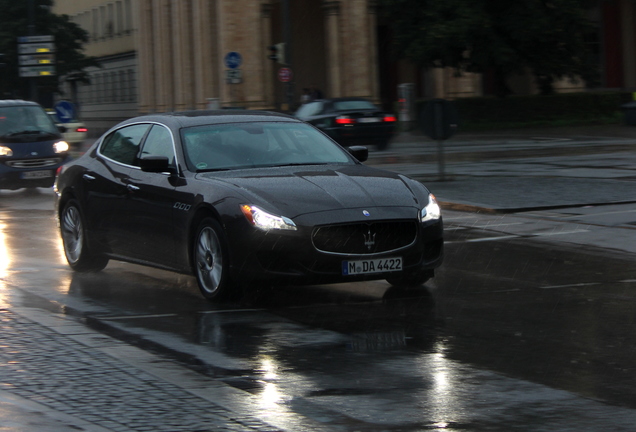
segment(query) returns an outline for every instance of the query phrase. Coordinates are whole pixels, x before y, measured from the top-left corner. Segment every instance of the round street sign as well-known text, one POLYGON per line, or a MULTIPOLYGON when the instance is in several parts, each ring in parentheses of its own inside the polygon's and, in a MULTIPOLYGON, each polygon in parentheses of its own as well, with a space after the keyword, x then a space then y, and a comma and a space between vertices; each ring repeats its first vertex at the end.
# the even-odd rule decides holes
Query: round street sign
POLYGON ((293 74, 291 69, 289 68, 284 67, 279 69, 278 74, 279 81, 284 82, 289 82, 292 80, 293 74))
POLYGON ((241 66, 242 62, 242 56, 237 52, 229 52, 225 55, 224 60, 225 64, 228 69, 235 69, 241 66))
POLYGON ((61 123, 67 123, 75 119, 75 107, 72 103, 68 101, 63 100, 56 103, 54 107, 57 117, 61 123))

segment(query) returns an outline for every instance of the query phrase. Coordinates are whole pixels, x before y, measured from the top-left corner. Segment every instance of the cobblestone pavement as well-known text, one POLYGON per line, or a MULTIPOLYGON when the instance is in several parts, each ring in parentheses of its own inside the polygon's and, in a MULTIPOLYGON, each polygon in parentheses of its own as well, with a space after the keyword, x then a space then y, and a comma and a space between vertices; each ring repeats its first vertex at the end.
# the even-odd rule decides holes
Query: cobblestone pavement
MULTIPOLYGON (((271 432, 280 430, 255 418, 239 415, 188 392, 179 387, 95 350, 51 329, 23 317, 7 309, 0 309, 0 384, 4 391, 81 420, 87 424, 118 432, 139 431, 201 432, 206 431, 248 431, 271 432)), ((0 426, 0 430, 26 430, 21 428, 12 429, 0 426)))

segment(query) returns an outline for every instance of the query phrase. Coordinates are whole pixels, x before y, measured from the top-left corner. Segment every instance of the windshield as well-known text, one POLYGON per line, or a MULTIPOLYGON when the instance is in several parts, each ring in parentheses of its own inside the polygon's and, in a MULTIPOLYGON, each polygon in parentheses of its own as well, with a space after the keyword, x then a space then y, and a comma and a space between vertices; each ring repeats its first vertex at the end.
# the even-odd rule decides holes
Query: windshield
POLYGON ((42 133, 51 134, 57 134, 59 133, 57 128, 46 113, 40 106, 34 105, 28 106, 10 106, 0 107, 0 136, 6 136, 24 134, 38 134, 42 133))
POLYGON ((191 171, 206 171, 236 169, 258 167, 269 167, 297 165, 333 164, 354 163, 353 159, 342 149, 314 128, 303 123, 266 122, 248 123, 209 125, 182 129, 182 139, 188 166, 191 171))

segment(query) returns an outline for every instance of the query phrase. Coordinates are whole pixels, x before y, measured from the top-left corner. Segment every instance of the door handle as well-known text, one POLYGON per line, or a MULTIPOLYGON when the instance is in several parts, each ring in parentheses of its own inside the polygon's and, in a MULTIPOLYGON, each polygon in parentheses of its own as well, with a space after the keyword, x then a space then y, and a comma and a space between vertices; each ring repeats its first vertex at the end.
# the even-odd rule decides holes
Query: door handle
POLYGON ((87 174, 83 174, 82 178, 85 180, 90 181, 92 181, 96 179, 94 176, 87 174))
POLYGON ((127 184, 127 189, 132 192, 138 191, 140 188, 137 186, 131 184, 127 184))

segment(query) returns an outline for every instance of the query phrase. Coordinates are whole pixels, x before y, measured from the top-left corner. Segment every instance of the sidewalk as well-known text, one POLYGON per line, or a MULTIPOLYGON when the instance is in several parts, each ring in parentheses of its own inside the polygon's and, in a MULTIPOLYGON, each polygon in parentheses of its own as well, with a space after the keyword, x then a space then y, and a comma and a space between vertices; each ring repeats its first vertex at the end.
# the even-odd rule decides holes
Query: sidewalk
POLYGON ((0 337, 0 432, 68 432, 72 431, 115 432, 149 431, 182 432, 204 431, 225 432, 275 432, 284 430, 269 423, 286 420, 283 416, 270 419, 267 423, 252 414, 255 410, 247 395, 236 389, 165 359, 92 330, 71 315, 33 308, 0 306, 0 323, 2 330, 0 337))
POLYGON ((413 132, 397 135, 386 152, 371 152, 366 164, 398 172, 420 180, 434 193, 445 208, 491 212, 513 212, 584 205, 599 205, 636 202, 636 127, 616 125, 604 126, 533 129, 458 134, 442 144, 444 166, 440 166, 439 143, 413 132))

